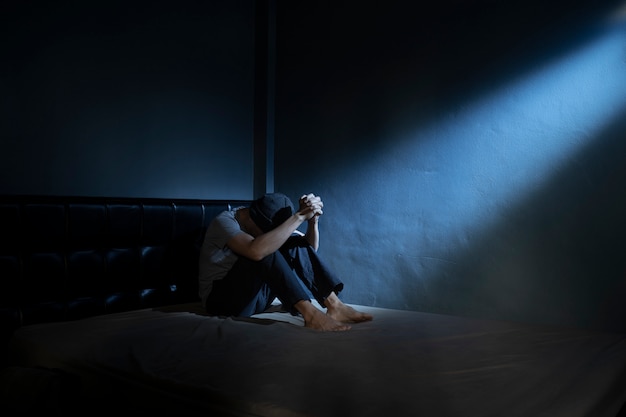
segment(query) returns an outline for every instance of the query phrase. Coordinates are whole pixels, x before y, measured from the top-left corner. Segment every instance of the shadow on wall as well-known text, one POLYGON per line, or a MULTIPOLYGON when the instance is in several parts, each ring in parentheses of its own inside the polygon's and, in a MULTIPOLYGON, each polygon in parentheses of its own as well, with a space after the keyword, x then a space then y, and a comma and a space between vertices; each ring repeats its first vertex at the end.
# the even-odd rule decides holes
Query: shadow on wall
POLYGON ((345 167, 347 161, 366 159, 383 151, 402 134, 413 132, 417 126, 427 126, 456 105, 462 106, 482 97, 486 88, 496 90, 535 70, 545 62, 579 48, 581 41, 596 29, 589 23, 607 14, 620 0, 591 3, 582 1, 539 0, 499 2, 477 0, 422 4, 399 1, 379 2, 363 1, 357 7, 351 2, 341 2, 328 7, 307 7, 307 14, 314 14, 309 20, 289 19, 297 5, 283 6, 287 10, 280 22, 290 36, 281 39, 279 59, 285 60, 278 84, 278 96, 288 109, 284 113, 278 130, 294 128, 284 136, 300 140, 281 140, 277 149, 278 168, 284 172, 299 172, 300 159, 291 157, 308 149, 302 145, 314 141, 317 150, 324 149, 328 152, 306 152, 311 165, 345 167), (359 10, 359 19, 354 19, 355 8, 359 10))
POLYGON ((507 209, 498 221, 472 238, 472 245, 451 263, 446 264, 439 273, 427 278, 432 292, 446 295, 446 300, 438 300, 441 304, 431 307, 437 311, 484 317, 579 326, 626 333, 626 256, 624 244, 626 233, 626 194, 623 189, 626 182, 626 108, 618 117, 593 140, 576 154, 571 156, 567 165, 553 174, 545 185, 522 200, 513 208, 507 209))
POLYGON ((306 27, 288 27, 294 35, 280 44, 291 60, 284 65, 278 91, 283 104, 277 138, 277 186, 281 191, 298 195, 304 187, 322 195, 326 204, 321 254, 346 282, 345 299, 354 303, 504 319, 625 329, 618 298, 624 294, 624 261, 614 255, 620 251, 619 236, 624 233, 624 199, 619 190, 624 183, 622 134, 625 97, 619 95, 624 89, 623 35, 606 36, 605 14, 611 5, 556 2, 537 2, 472 2, 456 7, 440 4, 434 13, 421 13, 421 5, 408 6, 393 1, 362 10, 366 16, 354 24, 345 5, 338 5, 306 27), (305 154, 307 166, 316 168, 303 172, 300 154, 305 154))

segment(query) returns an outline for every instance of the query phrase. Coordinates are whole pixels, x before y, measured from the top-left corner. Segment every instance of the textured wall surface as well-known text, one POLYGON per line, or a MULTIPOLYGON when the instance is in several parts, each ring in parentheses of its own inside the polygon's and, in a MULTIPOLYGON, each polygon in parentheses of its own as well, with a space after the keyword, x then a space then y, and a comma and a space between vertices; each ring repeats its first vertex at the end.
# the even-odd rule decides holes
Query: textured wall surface
MULTIPOLYGON (((623 237, 626 232, 626 36, 622 1, 515 0, 504 2, 482 0, 434 2, 344 0, 276 3, 276 82, 274 188, 297 198, 302 192, 318 192, 325 200, 321 254, 346 282, 345 300, 379 306, 626 331, 626 250, 623 237)), ((255 15, 258 5, 255 1, 57 2, 36 1, 4 2, 0 8, 3 61, 0 71, 0 141, 0 194, 32 194, 231 199, 252 199, 254 186, 255 54, 255 15)))
POLYGON ((276 189, 295 196, 311 191, 320 194, 325 202, 320 252, 347 283, 344 300, 377 306, 626 331, 626 266, 625 255, 626 209, 626 24, 616 7, 620 2, 448 2, 432 5, 366 1, 362 2, 319 2, 305 7, 296 3, 280 4, 278 18, 278 56, 276 189))

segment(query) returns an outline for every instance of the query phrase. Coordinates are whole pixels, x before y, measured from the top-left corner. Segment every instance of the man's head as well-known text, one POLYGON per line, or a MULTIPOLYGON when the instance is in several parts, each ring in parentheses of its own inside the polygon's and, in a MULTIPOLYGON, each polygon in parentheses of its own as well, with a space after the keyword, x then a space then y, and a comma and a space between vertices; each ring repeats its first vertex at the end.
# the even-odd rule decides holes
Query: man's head
POLYGON ((291 200, 285 195, 281 193, 268 193, 257 199, 252 202, 249 209, 251 218, 254 222, 264 233, 272 230, 292 216, 295 210, 291 200))

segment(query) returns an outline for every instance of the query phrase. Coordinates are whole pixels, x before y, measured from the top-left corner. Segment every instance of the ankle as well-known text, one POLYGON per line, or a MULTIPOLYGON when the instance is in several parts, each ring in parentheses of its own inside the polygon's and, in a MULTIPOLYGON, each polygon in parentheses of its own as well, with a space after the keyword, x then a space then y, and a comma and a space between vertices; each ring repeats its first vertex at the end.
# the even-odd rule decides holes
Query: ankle
POLYGON ((300 313, 305 321, 306 322, 310 320, 317 309, 311 302, 310 300, 301 300, 294 304, 295 309, 300 313))
POLYGON ((329 294, 329 295, 324 301, 324 305, 327 309, 331 309, 341 304, 340 300, 334 291, 329 294))

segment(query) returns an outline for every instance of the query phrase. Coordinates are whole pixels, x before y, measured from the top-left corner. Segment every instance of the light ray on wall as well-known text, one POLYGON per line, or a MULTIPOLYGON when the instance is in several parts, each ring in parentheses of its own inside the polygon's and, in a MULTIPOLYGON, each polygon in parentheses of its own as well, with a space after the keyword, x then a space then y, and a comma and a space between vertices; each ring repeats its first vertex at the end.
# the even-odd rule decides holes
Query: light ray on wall
POLYGON ((497 214, 537 189, 564 165, 573 164, 576 152, 593 141, 601 130, 626 108, 626 32, 624 24, 612 24, 604 34, 588 42, 566 56, 545 64, 534 72, 446 115, 426 129, 421 128, 385 154, 377 156, 374 167, 411 167, 409 172, 390 169, 383 173, 383 182, 392 188, 407 189, 416 195, 421 210, 429 213, 426 217, 446 222, 444 229, 450 234, 469 227, 483 229, 497 214))
MULTIPOLYGON (((620 115, 626 114, 626 24, 614 15, 594 37, 586 38, 579 46, 555 52, 553 60, 538 61, 533 70, 492 91, 486 84, 485 93, 476 100, 466 102, 431 123, 399 135, 397 125, 390 125, 381 134, 386 147, 375 154, 371 153, 359 166, 337 176, 343 199, 367 200, 366 208, 350 214, 349 223, 355 225, 353 233, 357 241, 374 242, 376 249, 357 261, 364 269, 376 271, 384 264, 386 276, 419 277, 403 281, 407 296, 407 308, 428 308, 430 291, 456 292, 457 288, 441 290, 440 286, 459 284, 454 278, 430 280, 457 273, 454 266, 479 243, 491 227, 512 221, 510 216, 558 175, 568 169, 585 179, 586 164, 580 152, 593 146, 620 115), (353 185, 347 193, 344 184, 353 185)), ((332 265, 341 273, 349 276, 352 271, 342 269, 346 258, 351 259, 352 246, 349 251, 335 247, 339 261, 332 265)), ((489 236, 490 244, 501 242, 506 245, 517 242, 506 235, 489 236)), ((376 290, 382 299, 385 291, 396 291, 396 287, 383 285, 376 290)), ((518 271, 518 277, 535 271, 531 264, 526 271, 518 271)), ((590 189, 602 184, 586 184, 590 189)))

